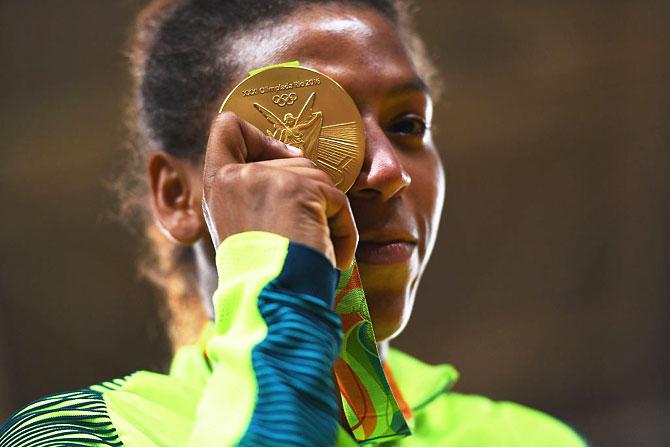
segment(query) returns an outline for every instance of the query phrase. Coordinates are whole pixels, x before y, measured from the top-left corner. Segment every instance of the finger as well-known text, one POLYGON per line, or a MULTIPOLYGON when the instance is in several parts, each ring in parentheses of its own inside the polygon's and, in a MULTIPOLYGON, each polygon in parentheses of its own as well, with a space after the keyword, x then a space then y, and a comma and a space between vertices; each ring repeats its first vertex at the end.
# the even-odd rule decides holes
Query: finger
POLYGON ((306 167, 287 167, 282 169, 284 169, 298 175, 302 178, 307 178, 325 185, 331 187, 335 187, 334 182, 330 176, 326 173, 316 168, 306 167))
POLYGON ((294 157, 292 158, 287 158, 268 160, 257 162, 254 164, 276 168, 283 168, 300 167, 312 169, 318 169, 315 165, 310 159, 303 157, 294 157))
POLYGON ((300 158, 269 160, 255 163, 255 165, 276 169, 280 169, 289 171, 299 175, 299 176, 309 178, 331 186, 335 186, 334 182, 331 176, 324 171, 316 167, 316 165, 309 159, 300 157, 300 158))
POLYGON ((353 216, 349 201, 346 195, 335 187, 327 186, 323 186, 322 191, 326 199, 326 215, 328 218, 330 233, 336 258, 336 266, 339 270, 343 271, 349 268, 353 262, 358 241, 358 233, 353 216))
POLYGON ((302 152, 272 138, 231 112, 225 112, 217 116, 211 128, 205 156, 204 176, 205 187, 222 166, 231 163, 242 163, 281 158, 302 157, 302 152))

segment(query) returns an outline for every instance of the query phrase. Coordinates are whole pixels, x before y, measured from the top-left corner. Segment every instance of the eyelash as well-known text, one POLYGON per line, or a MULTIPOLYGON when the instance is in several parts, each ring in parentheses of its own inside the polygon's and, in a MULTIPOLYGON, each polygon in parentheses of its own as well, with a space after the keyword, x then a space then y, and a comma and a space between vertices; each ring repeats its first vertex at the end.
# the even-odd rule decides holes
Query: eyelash
POLYGON ((409 114, 410 115, 405 115, 398 119, 392 122, 388 129, 389 132, 395 134, 402 136, 417 137, 423 137, 429 129, 429 127, 423 118, 417 115, 409 114), (415 128, 408 130, 402 127, 408 124, 415 128))

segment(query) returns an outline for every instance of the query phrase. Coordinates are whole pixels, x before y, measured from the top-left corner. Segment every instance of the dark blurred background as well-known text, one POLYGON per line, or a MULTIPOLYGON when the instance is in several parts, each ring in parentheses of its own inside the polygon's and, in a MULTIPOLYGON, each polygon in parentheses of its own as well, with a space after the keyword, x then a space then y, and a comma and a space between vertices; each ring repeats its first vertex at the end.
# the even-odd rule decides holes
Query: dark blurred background
MULTIPOLYGON (((395 345, 430 362, 452 362, 463 374, 456 390, 516 401, 548 411, 576 427, 596 446, 664 446, 670 444, 670 307, 668 303, 670 288, 670 150, 670 1, 435 1, 422 0, 417 18, 422 32, 447 81, 447 91, 437 107, 436 125, 448 172, 446 212, 438 245, 424 280, 412 322, 395 345)), ((137 241, 112 218, 114 201, 105 187, 126 140, 122 111, 130 88, 123 51, 134 16, 146 2, 134 0, 101 1, 79 0, 1 0, 0 5, 0 251, 0 420, 29 400, 48 393, 78 388, 140 369, 164 369, 170 352, 159 313, 160 295, 136 275, 137 241)))

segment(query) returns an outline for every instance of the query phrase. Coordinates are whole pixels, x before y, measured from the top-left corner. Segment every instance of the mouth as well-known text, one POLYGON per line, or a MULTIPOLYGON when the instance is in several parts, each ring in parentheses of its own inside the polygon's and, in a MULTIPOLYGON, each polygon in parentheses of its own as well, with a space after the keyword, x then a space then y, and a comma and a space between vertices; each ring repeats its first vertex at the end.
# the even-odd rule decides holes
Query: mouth
POLYGON ((403 263, 409 261, 416 249, 417 245, 417 238, 407 233, 403 232, 394 231, 392 232, 374 232, 362 234, 356 251, 356 258, 358 262, 368 264, 378 264, 376 265, 403 263))

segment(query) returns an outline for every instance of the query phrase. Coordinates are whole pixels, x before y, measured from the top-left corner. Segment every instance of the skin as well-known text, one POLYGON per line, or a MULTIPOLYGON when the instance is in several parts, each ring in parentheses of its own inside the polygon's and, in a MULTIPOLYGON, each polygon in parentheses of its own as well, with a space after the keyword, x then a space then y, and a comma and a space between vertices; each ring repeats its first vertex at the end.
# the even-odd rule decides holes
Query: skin
MULTIPOLYGON (((337 5, 304 8, 279 22, 259 26, 239 36, 225 53, 235 55, 237 70, 233 79, 243 79, 250 69, 292 60, 327 74, 345 88, 359 108, 366 128, 366 155, 360 175, 346 196, 335 189, 329 179, 308 161, 231 114, 219 115, 213 123, 204 164, 194 164, 158 150, 149 155, 147 168, 154 217, 166 234, 179 244, 195 245, 202 295, 210 297, 215 287, 214 247, 228 235, 247 230, 272 231, 319 250, 339 268, 349 266, 355 250, 376 336, 383 354, 389 340, 402 331, 410 316, 420 278, 433 249, 444 198, 444 171, 429 128, 432 116, 432 101, 409 52, 393 24, 376 12, 358 7, 337 5)), ((222 98, 232 86, 221 91, 222 98)))

